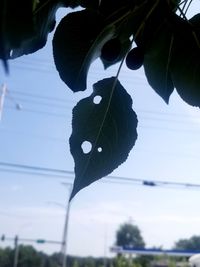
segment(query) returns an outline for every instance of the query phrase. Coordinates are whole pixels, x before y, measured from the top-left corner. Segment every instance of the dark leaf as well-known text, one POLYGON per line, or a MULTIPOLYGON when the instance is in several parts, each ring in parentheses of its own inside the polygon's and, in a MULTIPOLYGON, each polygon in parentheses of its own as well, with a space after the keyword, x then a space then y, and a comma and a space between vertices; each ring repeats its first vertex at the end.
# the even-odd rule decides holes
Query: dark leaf
POLYGON ((20 47, 24 39, 27 39, 31 37, 34 33, 33 11, 33 0, 29 1, 25 0, 23 0, 19 2, 17 1, 7 0, 4 6, 3 13, 4 11, 3 24, 3 25, 5 33, 5 42, 7 46, 11 48, 11 49, 20 47))
POLYGON ((66 7, 75 8, 79 6, 81 1, 82 0, 62 0, 62 2, 65 8, 66 7))
POLYGON ((132 13, 127 17, 128 19, 126 23, 127 25, 125 29, 127 32, 127 29, 132 29, 133 36, 135 41, 138 46, 142 46, 147 47, 149 44, 151 40, 153 40, 155 34, 159 29, 160 27, 171 14, 172 12, 173 14, 172 8, 167 0, 159 1, 151 0, 147 0, 149 1, 141 1, 143 2, 138 1, 138 8, 134 9, 132 13))
POLYGON ((121 43, 119 39, 120 38, 112 38, 112 39, 107 41, 104 45, 101 50, 101 58, 102 58, 109 61, 113 61, 120 55, 121 49, 121 43))
POLYGON ((5 39, 5 35, 4 22, 5 18, 4 13, 6 2, 6 0, 2 0, 0 3, 0 59, 2 60, 4 69, 7 74, 9 70, 8 65, 8 64, 7 60, 9 56, 9 51, 6 47, 5 39))
POLYGON ((55 64, 61 78, 73 92, 86 90, 86 81, 88 70, 92 61, 98 57, 100 53, 101 48, 106 41, 112 37, 114 31, 112 26, 107 28, 103 31, 103 22, 102 18, 98 13, 91 10, 82 10, 84 11, 74 12, 69 14, 62 19, 56 30, 53 41, 53 48, 54 58, 55 64))
POLYGON ((99 2, 101 1, 97 0, 91 0, 93 1, 89 0, 80 0, 80 5, 85 8, 97 9, 99 6, 99 2))
MULTIPOLYGON (((56 23, 55 18, 55 16, 57 9, 63 5, 62 1, 57 0, 55 1, 40 1, 40 3, 33 12, 31 17, 32 19, 32 30, 31 35, 26 38, 25 36, 22 36, 22 40, 17 47, 16 45, 12 51, 12 58, 14 58, 36 52, 38 50, 44 47, 47 41, 48 35, 54 28, 56 23)), ((26 24, 26 20, 24 20, 23 23, 26 24)))
POLYGON ((100 3, 100 7, 99 9, 102 14, 106 16, 110 16, 118 11, 122 10, 123 11, 124 9, 129 10, 129 9, 134 7, 135 5, 136 0, 101 0, 100 3))
POLYGON ((73 130, 70 139, 70 147, 75 163, 75 180, 71 200, 75 195, 76 193, 93 182, 109 174, 127 159, 129 153, 136 141, 137 137, 137 133, 136 129, 137 125, 137 117, 135 113, 132 109, 132 99, 117 79, 115 84, 115 78, 111 77, 100 81, 94 84, 94 91, 91 96, 81 100, 73 110, 73 115, 72 126, 73 130), (86 152, 83 147, 84 145, 88 146, 86 152))
POLYGON ((134 37, 136 43, 139 48, 144 51, 144 64, 143 62, 146 77, 149 83, 154 90, 163 98, 167 104, 170 96, 173 91, 174 87, 172 81, 169 67, 170 61, 171 45, 173 37, 171 28, 168 24, 169 17, 173 14, 172 8, 169 4, 169 1, 150 1, 145 1, 147 2, 143 6, 131 19, 132 23, 133 23, 134 37))
POLYGON ((153 38, 146 47, 144 55, 144 68, 146 77, 148 82, 151 86, 156 92, 158 94, 163 98, 167 104, 170 96, 173 91, 174 87, 171 76, 170 69, 171 48, 173 43, 173 35, 172 31, 165 22, 154 35, 153 38))
POLYGON ((6 73, 8 70, 8 65, 7 61, 10 57, 10 54, 13 49, 20 46, 23 39, 28 38, 33 34, 33 19, 32 17, 33 1, 29 1, 23 0, 19 2, 10 0, 2 0, 0 3, 0 57, 3 61, 6 73))
POLYGON ((200 107, 200 15, 197 15, 188 22, 175 15, 173 23, 175 33, 174 38, 173 53, 171 62, 172 76, 174 85, 177 91, 184 101, 191 105, 200 107))

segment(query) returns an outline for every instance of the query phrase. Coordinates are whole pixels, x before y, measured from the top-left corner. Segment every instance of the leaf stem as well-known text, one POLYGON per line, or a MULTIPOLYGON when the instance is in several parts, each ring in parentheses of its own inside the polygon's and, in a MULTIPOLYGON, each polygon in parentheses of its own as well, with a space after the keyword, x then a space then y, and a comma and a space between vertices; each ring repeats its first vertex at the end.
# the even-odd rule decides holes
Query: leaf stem
POLYGON ((171 37, 169 49, 168 60, 167 59, 166 71, 165 84, 165 88, 166 90, 167 86, 168 75, 170 67, 169 68, 170 64, 172 51, 172 49, 174 41, 174 35, 171 36, 171 37))
POLYGON ((190 0, 190 1, 185 11, 185 16, 187 12, 193 0, 190 0))
MULTIPOLYGON (((200 43, 198 38, 194 30, 192 30, 192 34, 194 38, 199 49, 200 49, 200 43)), ((178 8, 181 13, 182 14, 184 19, 192 29, 193 26, 187 18, 185 14, 184 14, 180 8, 178 8)), ((191 3, 193 1, 190 1, 190 5, 191 3)))
POLYGON ((188 0, 185 0, 184 3, 184 4, 181 10, 182 10, 183 14, 184 12, 184 10, 188 2, 188 0))

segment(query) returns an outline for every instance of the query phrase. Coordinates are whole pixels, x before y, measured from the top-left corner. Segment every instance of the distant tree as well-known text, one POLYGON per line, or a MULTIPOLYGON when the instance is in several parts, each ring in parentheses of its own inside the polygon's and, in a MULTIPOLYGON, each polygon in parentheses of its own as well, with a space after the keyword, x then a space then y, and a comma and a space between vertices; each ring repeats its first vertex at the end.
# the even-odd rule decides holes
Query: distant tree
POLYGON ((176 249, 185 250, 189 250, 200 251, 200 236, 197 236, 195 235, 190 238, 188 239, 181 239, 176 242, 174 248, 176 249))
MULTIPOLYGON (((115 244, 118 246, 128 247, 135 248, 145 248, 145 243, 141 234, 141 232, 138 226, 134 225, 131 223, 123 223, 119 228, 116 233, 116 240, 115 244)), ((124 267, 128 266, 129 267, 148 267, 153 259, 153 256, 137 256, 136 258, 132 259, 128 259, 119 253, 115 260, 113 264, 114 266, 115 267, 124 267)))
POLYGON ((143 248, 145 247, 145 243, 141 234, 140 230, 137 226, 130 223, 123 223, 119 228, 116 233, 116 245, 119 246, 126 246, 136 248, 143 248))

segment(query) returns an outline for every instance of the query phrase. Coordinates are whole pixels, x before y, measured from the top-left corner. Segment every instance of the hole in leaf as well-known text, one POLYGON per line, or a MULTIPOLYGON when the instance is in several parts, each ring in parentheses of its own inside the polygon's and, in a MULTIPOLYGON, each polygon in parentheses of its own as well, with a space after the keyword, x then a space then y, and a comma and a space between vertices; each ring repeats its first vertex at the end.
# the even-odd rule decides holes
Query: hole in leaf
POLYGON ((10 59, 13 55, 13 50, 10 50, 10 59))
POLYGON ((102 99, 102 97, 98 95, 94 97, 93 102, 95 104, 100 104, 100 103, 102 99))
POLYGON ((81 145, 81 147, 83 151, 84 155, 85 154, 91 153, 90 152, 92 149, 92 144, 88 141, 84 141, 81 145))
POLYGON ((98 147, 97 150, 98 152, 102 152, 102 147, 98 147))

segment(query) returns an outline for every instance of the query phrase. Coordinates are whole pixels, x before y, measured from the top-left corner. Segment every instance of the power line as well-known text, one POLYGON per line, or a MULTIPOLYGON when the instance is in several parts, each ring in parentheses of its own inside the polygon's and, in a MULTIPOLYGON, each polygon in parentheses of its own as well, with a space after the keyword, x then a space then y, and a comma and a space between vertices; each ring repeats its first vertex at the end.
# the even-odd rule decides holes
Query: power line
MULTIPOLYGON (((66 114, 62 113, 50 112, 41 110, 26 108, 25 109, 22 105, 19 110, 22 112, 23 111, 28 112, 45 115, 57 117, 61 117, 66 118, 66 114)), ((138 116, 140 116, 140 120, 151 121, 160 121, 164 123, 167 122, 173 123, 186 124, 184 123, 186 122, 175 119, 171 120, 173 119, 160 118, 152 117, 147 118, 149 117, 141 116, 139 115, 140 111, 138 112, 138 116)), ((70 108, 73 109, 73 107, 61 107, 57 105, 55 105, 55 107, 66 108, 66 111, 67 113, 70 108)), ((12 107, 5 105, 5 109, 11 109, 16 110, 16 107, 12 107)), ((37 104, 45 105, 51 107, 53 106, 46 103, 45 104, 37 102, 39 103, 37 104)), ((192 132, 191 131, 191 130, 186 129, 186 131, 192 132)), ((160 116, 163 114, 156 114, 160 116)), ((185 119, 187 119, 186 117, 185 119)), ((188 118, 189 120, 189 117, 188 118)), ((184 130, 185 132, 185 129, 184 130)))
MULTIPOLYGON (((154 126, 148 126, 139 124, 138 127, 139 128, 144 128, 152 130, 160 130, 174 132, 180 132, 183 134, 199 134, 200 132, 200 130, 192 130, 187 128, 186 130, 184 127, 184 129, 164 127, 154 126)), ((69 116, 68 114, 60 113, 56 113, 45 111, 37 110, 23 107, 18 111, 21 113, 25 112, 38 114, 46 116, 61 118, 65 119, 68 118, 69 118, 69 116)), ((168 120, 160 119, 147 119, 145 120, 152 121, 158 121, 162 120, 164 122, 168 120)), ((17 108, 5 106, 5 109, 14 110, 17 108)), ((182 122, 183 124, 185 123, 183 122, 182 122)), ((141 117, 140 119, 142 119, 141 117)))
POLYGON ((33 132, 29 133, 31 132, 17 131, 18 130, 0 128, 0 132, 2 133, 3 132, 7 134, 11 134, 27 136, 32 138, 43 139, 47 140, 47 139, 54 142, 57 142, 66 144, 67 141, 68 143, 68 140, 63 138, 60 138, 51 136, 36 134, 31 133, 33 132))
POLYGON ((65 105, 67 100, 68 102, 67 98, 66 100, 59 98, 55 97, 51 97, 43 95, 37 94, 33 94, 21 91, 12 90, 11 93, 14 94, 21 95, 32 98, 41 99, 47 100, 51 101, 65 103, 65 105))
MULTIPOLYGON (((111 183, 124 183, 122 184, 130 183, 134 183, 140 185, 151 187, 172 187, 182 189, 180 188, 189 189, 200 189, 200 184, 187 183, 181 182, 175 182, 163 180, 164 181, 160 180, 151 179, 153 180, 146 179, 125 177, 119 176, 107 176, 103 178, 103 180, 104 181, 111 183)), ((65 174, 66 175, 69 176, 73 175, 74 178, 74 172, 72 171, 60 169, 56 169, 37 166, 32 166, 28 165, 18 164, 4 162, 0 162, 0 166, 12 168, 17 169, 21 169, 21 173, 22 173, 26 174, 26 170, 30 171, 27 174, 35 175, 39 175, 47 177, 51 177, 66 178, 65 174)), ((7 169, 0 169, 0 171, 7 171, 7 169)), ((8 169, 8 172, 12 171, 8 169)), ((14 170, 13 170, 14 173, 16 171, 14 170)))
POLYGON ((181 132, 181 135, 186 134, 198 134, 198 136, 200 132, 197 129, 197 131, 189 129, 184 129, 176 128, 178 129, 166 127, 153 126, 139 125, 138 128, 142 128, 155 131, 159 130, 163 131, 176 132, 178 133, 181 132))
POLYGON ((63 179, 70 179, 70 180, 74 179, 73 177, 69 177, 69 175, 63 175, 55 174, 51 174, 42 172, 34 171, 36 172, 32 171, 17 170, 9 169, 4 169, 0 168, 0 172, 9 173, 19 174, 26 175, 37 176, 47 178, 51 178, 56 179, 54 178, 63 179))
POLYGON ((55 69, 55 72, 54 70, 50 70, 39 68, 35 68, 30 65, 31 66, 26 65, 28 66, 24 66, 24 63, 23 66, 18 65, 16 64, 15 66, 11 66, 13 67, 27 71, 27 70, 29 71, 41 73, 51 75, 58 75, 58 74, 55 69))
MULTIPOLYGON (((21 135, 32 138, 39 139, 47 140, 52 142, 56 142, 60 143, 65 144, 68 142, 68 139, 55 137, 46 135, 35 134, 31 132, 31 133, 27 131, 28 132, 22 131, 16 131, 18 130, 0 128, 0 133, 2 133, 14 135, 21 135)), ((176 153, 171 153, 167 151, 157 151, 157 153, 159 153, 163 155, 168 155, 176 157, 178 156, 179 157, 199 159, 200 158, 199 155, 183 153, 180 154, 176 153)), ((155 151, 147 149, 141 149, 137 150, 137 151, 145 153, 150 153, 155 152, 155 151)), ((167 129, 166 127, 166 130, 170 130, 171 129, 167 129)), ((141 127, 144 128, 145 128, 145 126, 141 127)))
POLYGON ((0 162, 0 165, 6 167, 18 168, 22 169, 38 171, 41 171, 53 173, 70 174, 74 174, 74 172, 73 171, 69 171, 60 169, 56 169, 43 167, 37 166, 33 166, 21 164, 10 163, 4 162, 0 162))
MULTIPOLYGON (((25 99, 21 97, 15 97, 16 100, 21 103, 27 103, 33 105, 40 105, 50 107, 52 108, 65 109, 65 110, 71 108, 72 110, 72 106, 66 105, 66 102, 65 105, 60 105, 56 103, 43 102, 31 99, 25 99)), ((75 105, 76 103, 74 102, 73 104, 75 105)))
MULTIPOLYGON (((28 108, 24 108, 24 107, 20 109, 20 112, 26 111, 24 112, 39 114, 43 115, 50 116, 58 117, 66 119, 67 115, 66 114, 62 114, 54 113, 46 111, 41 111, 28 108)), ((5 106, 5 109, 16 110, 16 108, 12 107, 5 106)))
MULTIPOLYGON (((15 94, 24 96, 30 98, 37 98, 37 100, 39 99, 44 100, 47 102, 46 103, 39 101, 27 99, 25 99, 17 97, 18 101, 28 102, 29 103, 34 104, 43 105, 47 106, 52 107, 52 106, 60 109, 65 109, 69 108, 67 105, 66 107, 66 102, 70 103, 74 105, 76 104, 76 101, 73 101, 68 99, 64 100, 59 98, 48 97, 41 95, 36 94, 36 95, 31 94, 22 92, 20 91, 13 91, 12 89, 12 94, 15 94), (48 101, 58 102, 63 103, 65 103, 65 105, 61 105, 57 103, 48 103, 48 101)), ((165 122, 166 121, 182 123, 184 123, 185 120, 190 119, 199 119, 199 117, 197 116, 187 116, 177 113, 167 113, 156 111, 150 110, 138 109, 136 108, 138 115, 142 114, 142 113, 152 116, 150 115, 155 115, 156 117, 150 117, 150 118, 142 116, 141 119, 150 120, 161 121, 165 122), (170 118, 156 118, 158 117, 156 116, 161 117, 159 116, 164 117, 162 116, 168 117, 172 117, 173 119, 173 120, 170 118), (173 118, 175 117, 179 117, 179 119, 175 119, 173 118), (180 122, 180 119, 183 119, 183 121, 181 120, 180 122)), ((71 108, 73 108, 73 107, 69 107, 71 108)))
MULTIPOLYGON (((197 117, 185 116, 181 118, 179 115, 180 118, 174 118, 177 115, 173 114, 167 114, 157 112, 145 111, 137 110, 137 114, 140 118, 141 120, 145 120, 152 121, 150 120, 157 121, 175 123, 185 124, 185 120, 186 121, 189 119, 200 119, 197 117), (142 113, 147 114, 147 116, 143 115, 141 116, 142 113), (166 117, 166 116, 169 117, 169 116, 173 118, 167 118, 166 117), (152 117, 152 115, 154 115, 157 117, 152 117), (165 116, 165 118, 162 117, 165 116)), ((23 99, 23 98, 18 97, 14 99, 21 103, 28 103, 32 105, 39 105, 54 108, 62 109, 66 111, 70 109, 72 110, 74 106, 61 105, 53 103, 46 103, 44 102, 27 99, 23 99)), ((30 112, 36 112, 34 113, 42 112, 34 109, 24 108, 23 109, 23 105, 19 105, 21 106, 21 109, 19 110, 24 110, 30 112)), ((56 113, 52 113, 52 116, 58 115, 56 113)), ((7 107, 7 106, 5 107, 11 109, 14 107, 7 107)), ((59 116, 64 116, 64 114, 59 114, 59 116)), ((71 103, 76 104, 75 100, 73 103, 71 100, 71 103)))

